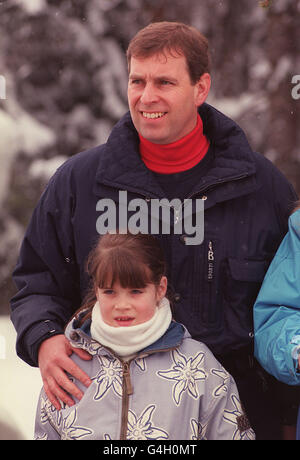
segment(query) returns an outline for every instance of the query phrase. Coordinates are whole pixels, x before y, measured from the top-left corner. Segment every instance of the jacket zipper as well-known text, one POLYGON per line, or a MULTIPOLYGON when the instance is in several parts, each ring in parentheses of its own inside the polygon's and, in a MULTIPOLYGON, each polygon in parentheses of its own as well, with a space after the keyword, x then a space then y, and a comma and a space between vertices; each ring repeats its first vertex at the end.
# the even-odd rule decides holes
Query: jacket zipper
POLYGON ((129 396, 133 394, 133 389, 131 381, 130 370, 130 365, 131 361, 137 358, 142 358, 150 355, 154 353, 162 352, 171 351, 179 346, 181 342, 176 345, 167 349, 158 349, 148 352, 140 354, 133 358, 129 361, 124 362, 122 361, 123 374, 122 399, 122 408, 121 421, 120 440, 126 440, 127 436, 128 424, 129 398, 129 396))
MULTIPOLYGON (((242 174, 231 178, 223 179, 218 180, 217 183, 202 187, 199 191, 193 192, 193 193, 183 200, 182 205, 177 208, 174 206, 170 205, 170 208, 173 209, 174 213, 174 218, 175 216, 174 223, 175 225, 178 224, 180 216, 180 210, 182 213, 182 211, 186 204, 186 200, 187 200, 201 193, 209 191, 219 185, 223 183, 237 181, 244 178, 248 177, 248 176, 247 172, 246 174, 242 174)), ((132 193, 136 193, 144 197, 146 201, 149 201, 149 195, 145 195, 145 194, 139 191, 131 189, 130 187, 126 186, 126 190, 132 193)), ((157 199, 161 199, 162 198, 158 196, 154 197, 157 199)), ((107 182, 103 181, 104 185, 105 184, 107 182)), ((108 185, 112 186, 110 185, 112 184, 107 184, 108 185)))
POLYGON ((186 198, 183 201, 182 205, 178 208, 174 206, 169 206, 174 209, 175 217, 175 222, 173 223, 177 224, 179 220, 179 214, 180 210, 182 211, 186 204, 186 200, 190 199, 195 196, 201 193, 203 193, 211 190, 220 184, 225 183, 229 181, 237 181, 244 178, 248 177, 248 174, 243 174, 229 179, 220 179, 216 184, 212 184, 208 186, 205 186, 201 189, 196 192, 194 192, 186 198))
MULTIPOLYGON (((185 199, 187 199, 191 198, 196 195, 207 191, 212 189, 221 184, 228 182, 239 181, 237 180, 243 179, 249 176, 249 174, 248 173, 244 173, 239 175, 217 180, 216 183, 211 184, 209 185, 205 185, 201 188, 198 191, 194 192, 185 199)), ((140 195, 146 199, 150 197, 143 192, 139 190, 133 189, 127 184, 126 186, 125 184, 123 190, 140 195)), ((115 187, 114 186, 111 182, 106 182, 106 180, 103 180, 103 184, 111 187, 115 187)), ((165 197, 161 197, 157 195, 152 196, 156 199, 166 198, 165 197)), ((120 188, 120 184, 117 184, 119 189, 120 188)))
POLYGON ((216 182, 216 183, 206 186, 206 185, 198 190, 189 195, 186 199, 189 199, 193 197, 198 194, 210 191, 219 185, 224 183, 237 181, 245 178, 249 176, 249 174, 247 173, 237 176, 233 176, 232 178, 221 179, 216 182))
POLYGON ((133 394, 133 388, 131 383, 130 372, 130 361, 125 361, 127 362, 122 362, 123 373, 122 402, 121 428, 120 435, 120 440, 126 440, 127 436, 128 420, 129 400, 129 396, 133 394))

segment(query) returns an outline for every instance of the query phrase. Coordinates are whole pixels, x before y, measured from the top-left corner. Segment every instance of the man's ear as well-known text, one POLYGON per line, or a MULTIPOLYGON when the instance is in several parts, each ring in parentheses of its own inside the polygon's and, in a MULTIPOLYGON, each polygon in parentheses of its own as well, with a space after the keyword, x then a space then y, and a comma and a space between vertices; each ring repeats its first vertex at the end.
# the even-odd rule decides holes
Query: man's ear
POLYGON ((210 89, 211 83, 211 77, 209 73, 204 73, 195 85, 195 105, 198 107, 204 103, 208 95, 210 89))

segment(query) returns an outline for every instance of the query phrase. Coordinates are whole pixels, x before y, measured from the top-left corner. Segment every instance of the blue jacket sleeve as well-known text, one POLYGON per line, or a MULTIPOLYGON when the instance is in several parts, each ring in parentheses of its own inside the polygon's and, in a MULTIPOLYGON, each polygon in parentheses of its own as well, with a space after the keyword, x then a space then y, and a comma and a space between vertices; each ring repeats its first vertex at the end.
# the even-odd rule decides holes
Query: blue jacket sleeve
POLYGON ((21 248, 18 262, 13 274, 13 278, 18 290, 17 294, 11 299, 11 318, 17 331, 17 354, 30 365, 38 366, 38 347, 42 341, 56 334, 63 333, 64 327, 80 301, 78 269, 74 255, 73 232, 71 220, 72 214, 73 198, 69 180, 65 173, 57 172, 50 181, 33 214, 24 238, 21 248))
POLYGON ((300 374, 297 370, 297 349, 300 343, 300 209, 289 217, 289 229, 278 250, 268 270, 254 307, 255 347, 255 356, 266 370, 280 381, 290 385, 300 385, 300 374))

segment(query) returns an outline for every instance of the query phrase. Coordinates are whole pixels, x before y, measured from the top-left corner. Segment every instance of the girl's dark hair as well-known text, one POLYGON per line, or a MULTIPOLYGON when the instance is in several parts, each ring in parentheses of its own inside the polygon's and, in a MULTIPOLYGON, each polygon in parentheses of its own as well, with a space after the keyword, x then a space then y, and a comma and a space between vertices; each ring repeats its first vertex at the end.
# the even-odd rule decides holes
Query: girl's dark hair
POLYGON ((113 234, 108 233, 100 237, 96 245, 87 258, 86 267, 87 272, 91 279, 91 286, 84 300, 82 307, 76 312, 75 317, 79 318, 79 314, 84 310, 87 310, 87 314, 80 321, 82 324, 91 314, 91 310, 96 301, 96 288, 110 288, 118 281, 123 288, 143 288, 149 283, 157 285, 160 283, 161 277, 166 274, 166 266, 163 252, 157 239, 150 235, 141 233, 134 235, 129 233, 123 234, 119 233, 113 234))

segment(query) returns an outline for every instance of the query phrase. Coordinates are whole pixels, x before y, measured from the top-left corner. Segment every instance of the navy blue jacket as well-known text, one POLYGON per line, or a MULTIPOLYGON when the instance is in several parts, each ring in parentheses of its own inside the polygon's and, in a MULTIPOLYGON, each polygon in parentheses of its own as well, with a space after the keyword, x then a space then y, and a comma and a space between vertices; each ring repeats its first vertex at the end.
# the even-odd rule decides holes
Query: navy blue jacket
MULTIPOLYGON (((187 197, 205 200, 204 222, 206 226, 202 245, 186 245, 184 235, 172 234, 159 236, 167 258, 169 283, 173 289, 175 302, 175 318, 186 326, 193 338, 204 342, 218 356, 253 345, 253 305, 266 270, 286 231, 288 216, 297 198, 292 187, 278 170, 263 156, 252 151, 242 130, 231 120, 206 103, 199 110, 204 126, 204 131, 210 141, 213 161, 205 176, 200 177, 193 190, 187 190, 187 197)), ((13 276, 19 291, 11 301, 12 319, 17 331, 17 351, 20 357, 32 365, 37 365, 38 347, 42 340, 63 331, 64 326, 81 303, 89 282, 85 269, 86 257, 99 236, 96 229, 96 222, 101 212, 96 210, 97 202, 103 198, 111 198, 118 207, 119 190, 127 190, 129 200, 136 198, 163 198, 165 195, 152 172, 148 170, 140 158, 138 136, 128 112, 115 126, 106 144, 75 155, 60 167, 50 181, 35 210, 23 241, 17 266, 13 276)))

